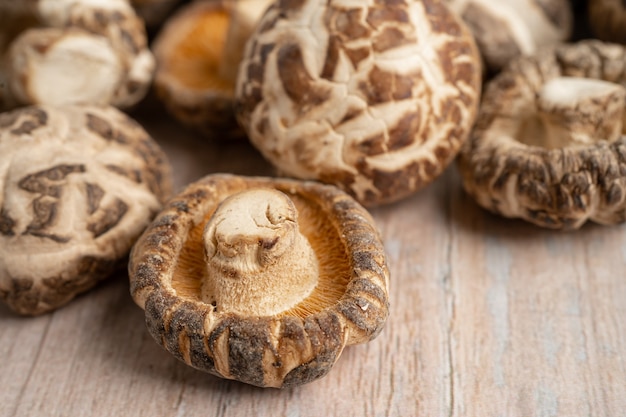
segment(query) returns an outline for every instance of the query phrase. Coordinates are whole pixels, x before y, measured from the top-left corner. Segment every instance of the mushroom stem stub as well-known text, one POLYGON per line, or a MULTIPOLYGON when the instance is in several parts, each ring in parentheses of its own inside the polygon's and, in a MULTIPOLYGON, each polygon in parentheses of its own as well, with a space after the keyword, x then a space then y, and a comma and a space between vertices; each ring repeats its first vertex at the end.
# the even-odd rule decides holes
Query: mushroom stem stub
POLYGON ((538 103, 539 117, 545 130, 545 147, 550 148, 556 148, 576 144, 589 144, 602 140, 613 142, 621 137, 624 124, 624 110, 626 106, 626 89, 618 84, 601 80, 570 77, 558 77, 546 83, 539 92, 538 103))
POLYGON ((310 294, 317 284, 319 271, 317 258, 306 237, 299 232, 296 209, 292 200, 282 192, 269 189, 253 189, 233 195, 222 202, 206 225, 203 236, 208 277, 202 284, 202 298, 204 302, 214 303, 219 311, 223 311, 262 316, 278 314, 296 305, 310 294))

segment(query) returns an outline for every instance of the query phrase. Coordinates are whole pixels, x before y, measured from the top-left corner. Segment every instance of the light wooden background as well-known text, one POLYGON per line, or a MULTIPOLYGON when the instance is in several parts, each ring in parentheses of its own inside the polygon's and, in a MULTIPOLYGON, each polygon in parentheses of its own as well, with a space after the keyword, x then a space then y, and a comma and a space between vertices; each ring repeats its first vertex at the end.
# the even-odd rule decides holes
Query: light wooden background
MULTIPOLYGON (((497 218, 478 208, 462 191, 454 167, 432 185, 401 203, 372 210, 386 246, 391 274, 391 312, 385 331, 372 343, 347 348, 329 375, 308 385, 288 390, 261 389, 203 374, 174 359, 153 341, 145 329, 143 312, 130 299, 127 278, 123 272, 54 313, 36 318, 21 318, 0 305, 0 416, 288 416, 545 417, 626 417, 626 226, 607 227, 591 225, 570 233, 543 230, 522 222, 497 218)), ((168 153, 176 169, 176 180, 179 187, 213 171, 227 171, 242 174, 272 174, 272 170, 247 143, 221 143, 202 138, 174 124, 158 105, 148 102, 134 114, 155 136, 168 153)))

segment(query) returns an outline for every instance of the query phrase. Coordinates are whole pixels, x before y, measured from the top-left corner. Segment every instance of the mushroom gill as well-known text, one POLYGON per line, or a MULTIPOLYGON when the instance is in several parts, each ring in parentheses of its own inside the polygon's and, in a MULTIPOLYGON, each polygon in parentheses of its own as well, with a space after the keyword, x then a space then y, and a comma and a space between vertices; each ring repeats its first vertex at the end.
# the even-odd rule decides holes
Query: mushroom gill
POLYGON ((268 189, 253 189, 232 195, 207 213, 203 220, 192 228, 182 249, 172 279, 172 286, 180 297, 213 305, 216 311, 261 316, 291 316, 304 318, 336 303, 344 294, 351 275, 351 268, 345 246, 333 222, 316 203, 302 196, 268 189))

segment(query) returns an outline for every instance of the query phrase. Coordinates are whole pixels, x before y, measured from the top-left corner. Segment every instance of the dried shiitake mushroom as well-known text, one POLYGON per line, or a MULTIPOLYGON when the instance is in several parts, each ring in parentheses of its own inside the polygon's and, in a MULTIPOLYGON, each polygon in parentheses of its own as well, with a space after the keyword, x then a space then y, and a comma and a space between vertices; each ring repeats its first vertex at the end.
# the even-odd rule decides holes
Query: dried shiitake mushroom
POLYGON ((589 219, 606 225, 626 221, 626 131, 625 127, 626 89, 626 50, 624 46, 593 41, 582 41, 544 50, 534 56, 515 60, 487 86, 474 132, 460 153, 459 164, 465 188, 484 208, 507 217, 517 217, 547 228, 576 229, 589 219))
POLYGON ((513 58, 519 55, 530 55, 535 53, 539 48, 557 44, 566 40, 570 37, 573 27, 573 14, 568 0, 446 0, 452 9, 459 13, 473 33, 487 67, 493 71, 498 71, 503 67, 513 58))
POLYGON ((315 179, 340 186, 364 204, 370 206, 399 200, 431 182, 452 161, 468 134, 476 114, 480 93, 481 75, 480 58, 472 36, 463 23, 444 3, 434 0, 410 0, 359 2, 344 0, 329 1, 299 0, 277 2, 266 12, 249 40, 239 73, 236 94, 236 115, 253 143, 283 174, 304 179, 315 179))
POLYGON ((122 108, 127 108, 137 103, 145 94, 151 82, 155 64, 154 58, 148 48, 144 25, 126 0, 93 1, 89 0, 32 0, 16 2, 0 1, 0 72, 6 83, 0 90, 0 106, 5 109, 28 104, 65 104, 81 102, 95 104, 109 104, 122 108))
POLYGON ((31 106, 0 114, 0 269, 0 298, 18 313, 29 315, 41 314, 59 307, 108 276, 117 268, 122 267, 133 243, 150 222, 171 190, 170 169, 164 155, 157 145, 137 123, 113 107, 67 105, 63 106, 31 106))
POLYGON ((182 7, 175 15, 168 19, 165 25, 158 34, 152 46, 157 62, 155 85, 157 93, 171 113, 183 123, 211 135, 220 129, 241 133, 235 119, 233 105, 236 75, 246 41, 261 14, 272 0, 215 0, 213 1, 196 1, 182 7))
POLYGON ((589 0, 588 6, 589 22, 592 31, 596 37, 602 40, 626 44, 626 2, 623 0, 589 0))
POLYGON ((333 186, 294 180, 213 174, 190 185, 180 195, 172 199, 133 247, 129 264, 132 297, 145 311, 147 327, 155 340, 174 356, 195 368, 226 378, 264 387, 287 387, 306 383, 326 375, 345 346, 368 341, 379 334, 388 316, 388 271, 383 247, 372 219, 365 209, 347 194, 333 186))

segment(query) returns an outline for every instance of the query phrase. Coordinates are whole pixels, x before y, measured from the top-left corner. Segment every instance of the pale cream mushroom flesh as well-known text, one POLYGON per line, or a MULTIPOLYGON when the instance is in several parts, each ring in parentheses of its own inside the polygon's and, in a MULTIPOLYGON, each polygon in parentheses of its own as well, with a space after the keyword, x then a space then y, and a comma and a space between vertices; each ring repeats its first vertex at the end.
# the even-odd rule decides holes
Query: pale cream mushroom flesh
POLYGON ((382 242, 369 213, 351 197, 334 186, 284 179, 213 174, 191 184, 179 195, 172 199, 139 239, 130 256, 129 268, 130 288, 134 300, 145 312, 147 328, 154 339, 173 355, 193 367, 218 376, 264 387, 287 387, 308 383, 327 374, 347 345, 368 342, 380 333, 388 315, 388 272, 382 242))
POLYGON ((595 41, 582 41, 545 49, 534 56, 518 58, 488 84, 473 134, 462 150, 459 159, 465 189, 485 208, 508 217, 518 217, 545 227, 560 229, 577 229, 589 220, 604 224, 626 222, 626 179, 622 156, 626 150, 625 110, 626 106, 626 50, 623 46, 595 41))
POLYGON ((291 199, 279 190, 260 189, 241 192, 230 197, 222 203, 207 224, 203 235, 208 275, 214 278, 203 282, 202 297, 205 302, 218 304, 224 311, 261 316, 276 315, 293 307, 311 294, 318 281, 319 269, 316 256, 307 239, 299 232, 297 211, 291 199))
POLYGON ((109 104, 122 108, 131 107, 144 97, 151 82, 155 65, 154 58, 148 48, 144 25, 126 0, 113 0, 106 2, 97 2, 86 0, 38 0, 11 5, 0 3, 0 14, 4 14, 4 30, 9 32, 0 52, 2 78, 7 80, 0 105, 7 108, 28 104, 63 104, 74 103, 109 104))

